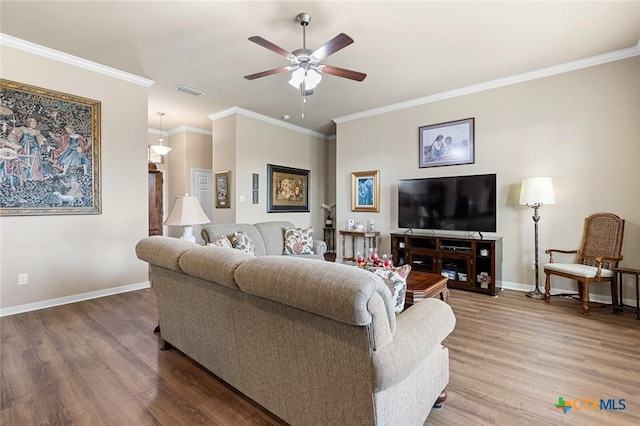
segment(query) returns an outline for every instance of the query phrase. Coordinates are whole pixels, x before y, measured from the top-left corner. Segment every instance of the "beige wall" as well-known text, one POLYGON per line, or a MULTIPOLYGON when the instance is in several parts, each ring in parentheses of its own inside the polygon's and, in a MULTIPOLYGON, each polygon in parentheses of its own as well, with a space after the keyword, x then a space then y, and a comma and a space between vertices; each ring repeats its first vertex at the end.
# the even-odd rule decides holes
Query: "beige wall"
MULTIPOLYGON (((164 160, 167 164, 167 170, 165 184, 167 186, 166 197, 165 219, 170 214, 174 204, 175 197, 186 194, 192 194, 192 169, 212 170, 212 144, 210 135, 189 131, 180 131, 169 136, 167 143, 173 149, 166 155, 164 160)), ((183 232, 182 227, 165 227, 167 236, 180 237, 183 232)), ((197 224, 193 229, 193 234, 200 243, 200 229, 197 224)))
POLYGON ((322 215, 320 209, 325 197, 327 149, 326 140, 283 127, 273 125, 257 119, 237 114, 213 121, 214 147, 214 170, 231 170, 231 193, 232 205, 231 209, 215 209, 213 223, 235 222, 240 223, 253 223, 272 220, 288 220, 298 226, 313 226, 317 231, 316 238, 322 239, 322 215), (280 213, 267 213, 267 164, 310 170, 310 197, 309 204, 310 212, 280 213), (259 204, 252 204, 252 173, 259 173, 259 204))
POLYGON ((3 78, 101 101, 102 113, 101 167, 102 215, 77 215, 10 217, 0 217, 0 307, 7 308, 129 285, 145 284, 147 280, 147 266, 135 257, 134 245, 148 233, 147 214, 147 149, 147 88, 9 47, 0 46, 3 78), (29 284, 21 286, 17 285, 18 273, 28 273, 29 284))
MULTIPOLYGON (((576 249, 580 243, 584 217, 599 211, 611 211, 627 220, 623 264, 640 266, 640 197, 636 196, 640 179, 640 57, 616 62, 456 98, 342 123, 337 126, 337 179, 338 226, 343 230, 345 219, 358 217, 362 222, 373 218, 382 235, 382 251, 390 252, 389 232, 397 231, 397 179, 489 173, 498 173, 498 234, 504 238, 503 280, 515 286, 535 283, 530 265, 534 257, 532 209, 518 205, 520 183, 523 178, 538 176, 552 176, 558 203, 540 208, 540 262, 546 262, 545 247, 576 249), (475 164, 421 169, 418 165, 418 127, 470 117, 475 117, 475 164), (376 214, 351 212, 351 171, 381 170, 381 211, 376 214)), ((568 280, 554 279, 553 286, 564 289, 575 288, 568 280)), ((608 286, 600 284, 602 294, 609 294, 608 286)), ((628 280, 626 294, 633 294, 628 280)))
POLYGON ((214 181, 213 183, 214 197, 213 223, 233 223, 237 221, 235 219, 237 204, 234 199, 236 193, 235 186, 235 182, 237 169, 236 164, 236 115, 232 115, 213 121, 212 125, 214 181), (216 208, 216 191, 215 172, 229 171, 229 195, 231 202, 230 207, 226 208, 216 208))

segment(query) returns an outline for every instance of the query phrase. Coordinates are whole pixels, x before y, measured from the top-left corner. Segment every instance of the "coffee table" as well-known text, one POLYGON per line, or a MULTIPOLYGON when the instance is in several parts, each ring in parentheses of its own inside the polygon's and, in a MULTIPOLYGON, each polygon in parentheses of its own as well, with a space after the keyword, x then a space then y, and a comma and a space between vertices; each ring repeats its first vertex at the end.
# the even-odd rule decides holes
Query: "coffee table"
POLYGON ((438 274, 424 272, 412 270, 407 278, 407 287, 405 299, 405 306, 408 307, 426 298, 439 296, 441 300, 448 303, 449 294, 449 290, 447 287, 448 278, 438 274))

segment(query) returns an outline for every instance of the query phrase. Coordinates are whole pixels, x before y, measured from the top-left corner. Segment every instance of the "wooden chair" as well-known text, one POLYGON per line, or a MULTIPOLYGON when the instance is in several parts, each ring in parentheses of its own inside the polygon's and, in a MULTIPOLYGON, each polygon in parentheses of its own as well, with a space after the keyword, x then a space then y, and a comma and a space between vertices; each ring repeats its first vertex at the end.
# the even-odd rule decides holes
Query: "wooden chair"
POLYGON ((612 299, 618 293, 615 288, 613 268, 617 267, 619 261, 623 258, 621 254, 624 226, 624 220, 612 213, 596 213, 585 219, 585 223, 581 249, 577 250, 548 249, 544 252, 550 255, 550 263, 543 265, 546 276, 544 297, 546 302, 550 302, 550 275, 556 275, 578 281, 578 289, 584 315, 589 315, 589 284, 603 282, 611 282, 612 299), (576 263, 554 263, 553 253, 574 254, 578 255, 576 263))

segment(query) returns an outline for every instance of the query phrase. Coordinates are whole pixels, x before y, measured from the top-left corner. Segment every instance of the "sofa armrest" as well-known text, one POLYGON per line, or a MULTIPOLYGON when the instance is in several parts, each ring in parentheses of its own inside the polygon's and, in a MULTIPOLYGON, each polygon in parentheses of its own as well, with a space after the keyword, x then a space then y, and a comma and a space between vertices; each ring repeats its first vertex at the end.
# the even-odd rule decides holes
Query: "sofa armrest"
POLYGON ((373 353, 373 359, 375 375, 375 391, 386 389, 400 382, 411 373, 425 356, 431 352, 441 348, 441 343, 454 329, 456 320, 451 307, 438 299, 428 298, 408 308, 397 316, 396 332, 394 336, 393 342, 378 350, 373 353))
POLYGON ((326 252, 327 250, 327 246, 325 241, 319 240, 314 240, 313 243, 313 248, 314 254, 323 256, 326 252))

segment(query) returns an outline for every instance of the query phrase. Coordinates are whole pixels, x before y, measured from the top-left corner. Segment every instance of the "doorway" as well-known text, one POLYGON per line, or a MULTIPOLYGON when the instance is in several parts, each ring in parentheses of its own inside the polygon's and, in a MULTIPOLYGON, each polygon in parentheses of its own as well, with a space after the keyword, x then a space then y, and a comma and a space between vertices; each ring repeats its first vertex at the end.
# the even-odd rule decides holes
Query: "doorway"
POLYGON ((203 210, 209 219, 212 220, 213 216, 213 199, 212 176, 212 170, 200 169, 195 169, 191 169, 192 194, 197 198, 203 210))

